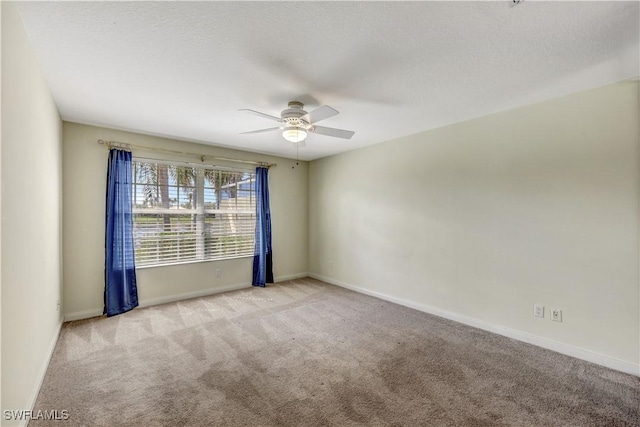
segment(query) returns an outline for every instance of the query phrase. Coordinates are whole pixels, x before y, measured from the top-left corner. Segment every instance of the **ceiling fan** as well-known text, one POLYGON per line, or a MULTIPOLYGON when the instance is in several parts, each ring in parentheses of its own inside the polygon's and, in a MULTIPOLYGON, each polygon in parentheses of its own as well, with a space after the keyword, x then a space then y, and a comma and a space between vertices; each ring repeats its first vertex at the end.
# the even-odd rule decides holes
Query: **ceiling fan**
POLYGON ((301 145, 310 132, 328 136, 349 139, 353 136, 355 132, 351 131, 321 126, 317 126, 315 123, 339 114, 338 111, 326 105, 320 107, 310 112, 305 112, 303 103, 296 101, 292 101, 288 103, 288 108, 282 111, 280 117, 274 116, 253 110, 249 109, 241 109, 238 111, 245 111, 280 123, 280 126, 276 127, 246 132, 242 132, 242 134, 247 134, 268 132, 282 130, 282 136, 288 141, 301 145))

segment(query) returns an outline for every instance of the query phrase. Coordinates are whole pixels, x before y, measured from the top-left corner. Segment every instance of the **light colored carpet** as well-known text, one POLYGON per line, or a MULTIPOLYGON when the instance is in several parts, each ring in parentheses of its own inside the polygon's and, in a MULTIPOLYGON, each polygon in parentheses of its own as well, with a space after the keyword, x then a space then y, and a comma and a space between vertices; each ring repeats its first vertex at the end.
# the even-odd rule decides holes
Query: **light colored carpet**
POLYGON ((311 279, 302 279, 269 286, 232 292, 133 311, 120 316, 65 323, 34 409, 70 411, 68 421, 33 420, 28 426, 243 426, 343 426, 356 425, 379 426, 640 426, 640 379, 546 350, 311 279))

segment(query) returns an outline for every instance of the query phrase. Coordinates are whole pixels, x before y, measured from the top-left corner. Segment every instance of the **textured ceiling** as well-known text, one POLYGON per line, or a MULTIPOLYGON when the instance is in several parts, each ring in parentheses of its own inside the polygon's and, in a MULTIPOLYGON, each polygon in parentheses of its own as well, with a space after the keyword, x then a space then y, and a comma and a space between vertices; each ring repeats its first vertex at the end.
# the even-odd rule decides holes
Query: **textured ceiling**
POLYGON ((311 133, 299 158, 310 160, 488 114, 639 76, 640 2, 545 2, 528 0, 512 8, 508 0, 489 2, 26 2, 19 4, 24 23, 63 119, 295 158, 295 148, 276 132, 241 136, 240 132, 272 127, 274 122, 236 110, 246 108, 277 116, 290 100, 303 101, 308 111, 326 103, 342 113, 319 124, 356 131, 354 138, 347 141, 311 133))

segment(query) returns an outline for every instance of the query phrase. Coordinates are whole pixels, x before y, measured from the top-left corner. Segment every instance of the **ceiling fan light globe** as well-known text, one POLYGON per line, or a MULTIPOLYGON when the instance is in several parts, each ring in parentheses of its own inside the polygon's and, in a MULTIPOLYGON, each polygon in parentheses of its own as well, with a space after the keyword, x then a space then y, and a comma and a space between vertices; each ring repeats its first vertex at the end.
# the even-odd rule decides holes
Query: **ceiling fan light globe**
POLYGON ((294 128, 288 128, 283 131, 282 136, 288 141, 293 143, 297 143, 305 140, 307 136, 307 131, 301 128, 296 127, 294 128))

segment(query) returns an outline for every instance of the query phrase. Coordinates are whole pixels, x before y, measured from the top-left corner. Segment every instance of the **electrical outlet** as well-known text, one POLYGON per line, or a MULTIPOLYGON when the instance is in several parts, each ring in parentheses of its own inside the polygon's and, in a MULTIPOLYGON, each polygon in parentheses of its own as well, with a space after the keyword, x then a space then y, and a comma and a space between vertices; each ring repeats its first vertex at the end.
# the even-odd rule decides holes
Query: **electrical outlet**
POLYGON ((551 320, 554 321, 558 322, 562 322, 562 310, 552 308, 550 312, 551 320))
POLYGON ((544 318, 544 306, 539 304, 534 304, 534 310, 533 314, 535 317, 544 318))
POLYGON ((219 268, 218 267, 215 271, 215 277, 221 277, 221 269, 219 268))

